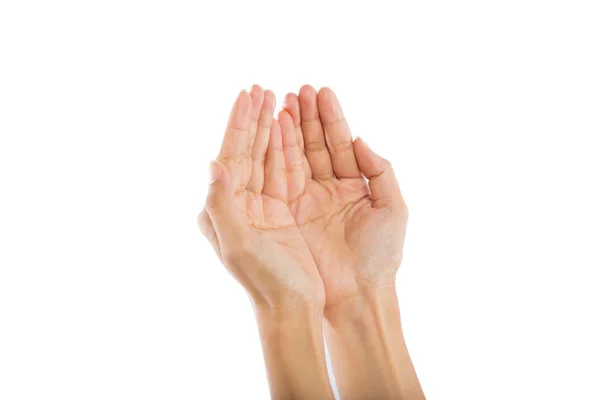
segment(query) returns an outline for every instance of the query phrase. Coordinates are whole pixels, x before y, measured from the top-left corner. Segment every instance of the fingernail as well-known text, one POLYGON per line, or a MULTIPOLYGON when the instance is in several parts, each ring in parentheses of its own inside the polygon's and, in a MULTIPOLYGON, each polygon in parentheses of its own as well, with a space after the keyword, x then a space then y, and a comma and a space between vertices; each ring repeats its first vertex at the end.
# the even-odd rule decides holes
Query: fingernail
POLYGON ((221 179, 221 166, 215 161, 214 161, 210 163, 210 182, 211 184, 221 179))

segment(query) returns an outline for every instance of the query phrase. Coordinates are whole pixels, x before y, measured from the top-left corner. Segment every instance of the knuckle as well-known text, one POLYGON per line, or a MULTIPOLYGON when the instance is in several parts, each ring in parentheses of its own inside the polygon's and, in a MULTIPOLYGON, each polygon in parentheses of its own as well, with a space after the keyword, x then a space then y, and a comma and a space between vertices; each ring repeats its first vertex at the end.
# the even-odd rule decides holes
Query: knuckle
POLYGON ((286 144, 285 144, 281 147, 284 149, 292 149, 300 147, 297 141, 292 143, 286 144))
POLYGON ((377 165, 377 170, 369 179, 379 178, 381 177, 386 180, 394 179, 393 176, 393 168, 391 163, 388 159, 380 158, 377 165), (390 176, 390 172, 392 173, 390 176))
POLYGON ((331 152, 335 154, 342 153, 351 149, 354 143, 350 140, 344 140, 340 142, 339 142, 332 146, 331 151, 331 152))
POLYGON ((327 147, 325 143, 323 142, 318 141, 314 141, 312 142, 306 142, 304 146, 307 153, 312 152, 318 152, 327 151, 327 147))
POLYGON ((265 163, 266 155, 266 149, 262 149, 260 150, 254 149, 251 156, 254 166, 263 167, 264 167, 265 163))

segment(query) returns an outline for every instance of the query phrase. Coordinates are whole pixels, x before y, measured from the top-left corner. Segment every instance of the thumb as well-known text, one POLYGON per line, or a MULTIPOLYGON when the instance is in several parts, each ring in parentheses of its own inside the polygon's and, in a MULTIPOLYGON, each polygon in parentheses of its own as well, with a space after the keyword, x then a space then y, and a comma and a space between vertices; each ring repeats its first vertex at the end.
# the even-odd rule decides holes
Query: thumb
POLYGON ((245 226, 234 202, 235 190, 233 180, 229 171, 216 161, 210 162, 210 188, 206 200, 205 209, 212 222, 218 241, 221 246, 221 251, 229 243, 234 245, 240 237, 245 226))
POLYGON ((366 143, 362 138, 357 138, 354 142, 354 151, 358 166, 361 172, 368 180, 374 208, 394 208, 399 205, 403 204, 403 201, 399 186, 390 162, 376 154, 366 143))

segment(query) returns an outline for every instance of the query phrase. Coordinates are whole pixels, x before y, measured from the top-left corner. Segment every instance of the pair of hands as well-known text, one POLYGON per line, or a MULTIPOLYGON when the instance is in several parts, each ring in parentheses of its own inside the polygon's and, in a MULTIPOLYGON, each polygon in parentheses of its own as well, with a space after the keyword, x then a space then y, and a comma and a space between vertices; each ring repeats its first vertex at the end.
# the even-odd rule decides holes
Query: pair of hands
POLYGON ((401 260, 408 213, 390 163, 373 152, 362 139, 353 140, 337 98, 332 90, 323 87, 318 93, 310 86, 303 86, 297 94, 286 94, 283 110, 274 119, 275 95, 254 84, 250 92, 241 91, 232 109, 220 152, 216 160, 211 163, 211 183, 205 206, 199 217, 200 227, 224 264, 249 293, 256 307, 274 309, 325 308, 361 294, 364 287, 393 286, 401 260))

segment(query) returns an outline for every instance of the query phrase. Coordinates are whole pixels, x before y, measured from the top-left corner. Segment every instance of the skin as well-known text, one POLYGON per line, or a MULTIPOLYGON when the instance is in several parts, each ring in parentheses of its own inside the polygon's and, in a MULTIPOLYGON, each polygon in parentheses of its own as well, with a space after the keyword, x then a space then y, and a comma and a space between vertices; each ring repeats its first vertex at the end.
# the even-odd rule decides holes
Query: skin
POLYGON ((211 185, 204 209, 199 218, 200 227, 227 268, 248 292, 257 307, 281 308, 285 309, 322 307, 324 300, 324 288, 314 261, 287 205, 287 161, 279 123, 273 117, 275 98, 271 92, 254 85, 249 94, 242 90, 233 107, 220 152, 215 162, 211 163, 211 185))
POLYGON ((285 136, 295 131, 297 157, 307 160, 301 163, 304 171, 295 173, 293 190, 289 194, 289 207, 318 267, 326 291, 326 306, 330 306, 361 293, 361 285, 370 284, 377 286, 394 285, 396 272, 401 262, 408 212, 390 163, 376 154, 360 138, 353 142, 350 131, 336 96, 330 89, 324 88, 318 94, 311 86, 303 86, 298 96, 289 93, 285 99, 284 111, 278 115, 285 136))
POLYGON ((295 133, 298 163, 302 170, 295 173, 293 191, 288 194, 290 209, 319 270, 326 293, 325 320, 325 334, 330 351, 337 385, 342 399, 425 399, 404 341, 395 287, 396 274, 401 262, 408 215, 408 211, 391 164, 371 150, 362 139, 353 140, 337 96, 327 87, 317 93, 311 86, 303 86, 298 95, 291 93, 286 96, 284 110, 278 115, 285 136, 295 133))
POLYGON ((211 243, 225 266, 247 291, 254 304, 270 386, 272 399, 334 399, 325 361, 322 331, 322 316, 325 297, 323 285, 313 258, 287 205, 288 183, 287 171, 295 168, 286 157, 287 148, 278 121, 273 118, 274 94, 255 85, 250 92, 241 91, 232 110, 219 155, 211 165, 211 183, 205 206, 198 220, 201 230, 211 243))
POLYGON ((246 289, 255 304, 273 398, 330 398, 320 335, 323 328, 329 345, 337 383, 343 399, 425 399, 403 339, 395 285, 396 273, 401 262, 408 212, 390 163, 375 153, 361 139, 353 140, 339 103, 333 91, 325 87, 317 93, 310 85, 302 87, 298 95, 290 93, 285 98, 284 107, 276 119, 272 118, 274 99, 272 93, 255 86, 249 95, 241 92, 234 106, 217 161, 211 165, 211 185, 205 208, 199 218, 200 226, 228 269, 246 289), (325 327, 320 323, 324 315, 325 327))

